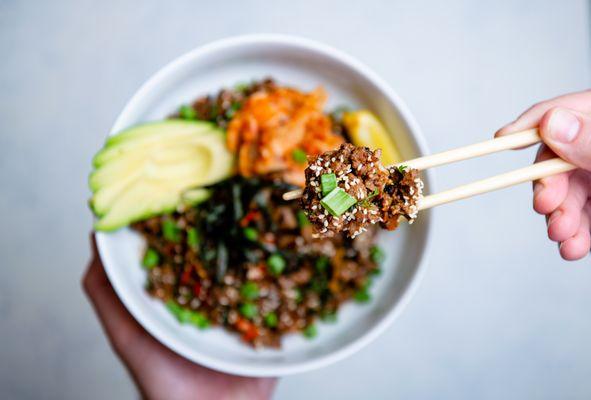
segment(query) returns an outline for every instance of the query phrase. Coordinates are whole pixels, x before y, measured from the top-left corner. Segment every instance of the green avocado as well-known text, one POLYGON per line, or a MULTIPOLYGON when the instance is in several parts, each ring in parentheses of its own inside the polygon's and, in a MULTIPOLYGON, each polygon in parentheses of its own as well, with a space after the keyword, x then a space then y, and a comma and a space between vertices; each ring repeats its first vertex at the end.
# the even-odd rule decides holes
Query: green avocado
POLYGON ((95 169, 89 177, 89 185, 94 194, 90 202, 91 209, 99 218, 95 225, 96 230, 113 231, 136 221, 173 211, 181 204, 195 204, 206 199, 209 192, 201 187, 219 182, 233 174, 234 158, 225 145, 226 138, 223 131, 209 123, 171 120, 132 127, 120 134, 124 137, 117 140, 115 136, 107 141, 106 145, 95 157, 95 169))
POLYGON ((184 192, 181 197, 182 204, 186 206, 196 206, 204 202, 210 198, 212 194, 211 190, 203 188, 194 188, 196 189, 191 189, 184 192))
POLYGON ((93 167, 98 168, 113 158, 127 153, 130 151, 135 151, 140 147, 147 147, 159 144, 163 135, 167 136, 169 144, 191 138, 203 133, 211 132, 211 130, 217 130, 216 126, 210 122, 200 121, 166 120, 137 125, 122 131, 115 135, 108 138, 103 148, 97 153, 93 159, 93 167))

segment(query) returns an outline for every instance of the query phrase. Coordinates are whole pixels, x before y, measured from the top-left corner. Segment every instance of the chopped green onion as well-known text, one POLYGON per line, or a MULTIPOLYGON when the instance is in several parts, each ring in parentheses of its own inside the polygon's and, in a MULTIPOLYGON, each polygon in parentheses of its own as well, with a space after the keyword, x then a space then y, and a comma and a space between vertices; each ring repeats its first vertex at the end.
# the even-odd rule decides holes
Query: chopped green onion
POLYGON ((327 289, 328 284, 328 280, 324 277, 316 277, 314 278, 313 278, 310 284, 310 289, 317 293, 321 294, 322 293, 327 289))
POLYGON ((341 121, 344 113, 351 111, 350 107, 342 105, 337 107, 332 111, 330 115, 333 120, 337 121, 341 121))
POLYGON ((258 298, 259 296, 259 289, 258 285, 254 282, 248 282, 244 284, 243 284, 240 289, 240 293, 243 298, 247 300, 254 300, 258 298))
POLYGON ((337 183, 336 176, 333 172, 329 174, 324 174, 320 176, 322 195, 323 196, 325 196, 331 192, 331 191, 337 187, 337 183))
POLYGON ((354 295, 354 300, 359 303, 365 303, 371 300, 371 296, 366 288, 365 288, 358 290, 354 295))
POLYGON ((172 300, 170 300, 166 302, 166 306, 171 313, 180 321, 181 321, 183 314, 184 309, 182 307, 172 300))
POLYGON ((405 170, 409 167, 405 165, 401 165, 397 167, 397 168, 400 173, 404 173, 405 171, 405 170))
POLYGON ((177 243, 180 241, 180 230, 175 221, 169 219, 165 219, 162 224, 162 232, 165 239, 172 242, 177 243))
POLYGON ((303 300, 303 296, 301 290, 298 288, 294 288, 296 289, 293 289, 295 293, 295 300, 298 304, 299 303, 303 300))
POLYGON ((273 328, 277 327, 278 323, 278 318, 276 313, 272 312, 270 312, 270 313, 264 316, 264 321, 265 323, 268 327, 273 328))
POLYGON ((197 115, 195 110, 191 106, 187 105, 182 105, 179 111, 179 114, 182 119, 188 120, 192 120, 196 119, 197 115))
POLYGON ((245 317, 249 319, 253 319, 257 314, 258 312, 258 308, 256 304, 248 302, 249 303, 243 303, 240 307, 240 313, 245 317))
POLYGON ((341 215, 347 211, 351 207, 357 203, 357 200, 351 196, 342 189, 338 187, 334 189, 326 196, 320 201, 321 205, 331 214, 337 217, 341 215))
POLYGON ((230 106, 228 110, 226 111, 225 116, 230 119, 233 118, 236 113, 241 107, 242 106, 241 103, 237 102, 233 102, 230 106))
POLYGON ((307 339, 311 339, 317 336, 318 332, 317 331, 316 325, 312 324, 306 327, 303 333, 304 335, 307 339))
POLYGON ((210 120, 215 120, 218 118, 220 111, 219 107, 217 104, 213 104, 210 110, 210 120))
POLYGON ((201 329, 203 329, 209 327, 210 323, 206 316, 202 313, 196 311, 186 310, 187 313, 188 311, 187 322, 201 329))
POLYGON ((363 303, 367 302, 371 300, 371 296, 369 292, 369 288, 372 283, 372 279, 368 278, 359 290, 355 293, 353 297, 355 301, 359 303, 363 303))
POLYGON ((307 156, 305 152, 301 149, 297 148, 292 151, 292 157, 295 162, 301 164, 305 164, 307 161, 307 156))
POLYGON ((369 195, 362 200, 360 201, 360 205, 364 207, 366 207, 370 205, 370 201, 371 199, 379 194, 379 190, 378 189, 374 189, 369 195))
POLYGON ((306 214, 303 210, 298 210, 297 214, 296 214, 298 222, 299 227, 302 228, 303 228, 310 225, 310 222, 306 214))
POLYGON ((252 227, 247 227, 243 229, 243 233, 244 237, 250 241, 254 242, 257 241, 258 237, 258 230, 252 227))
POLYGON ((189 323, 201 329, 207 328, 211 324, 207 318, 203 313, 184 308, 182 307, 172 300, 170 300, 165 304, 169 310, 175 317, 180 323, 189 323))
POLYGON ((385 254, 383 250, 378 246, 372 246, 370 249, 370 257, 373 262, 379 265, 382 264, 385 258, 385 254))
POLYGON ((250 86, 251 85, 247 82, 239 82, 234 85, 234 90, 240 92, 245 92, 250 86))
POLYGON ((322 273, 326 271, 329 265, 329 258, 325 256, 321 256, 316 260, 315 265, 317 271, 322 273))
POLYGON ((337 320, 337 314, 335 311, 331 311, 326 313, 321 316, 321 320, 324 322, 329 323, 335 323, 337 320))
POLYGON ((151 269, 159 264, 160 260, 160 256, 158 252, 152 248, 148 248, 145 254, 143 259, 142 264, 146 269, 151 269))
POLYGON ((269 269, 270 272, 274 275, 280 275, 285 268, 286 266, 286 262, 284 258, 279 254, 276 253, 272 255, 267 259, 267 265, 269 269))
POLYGON ((187 242, 190 247, 195 250, 198 248, 200 241, 199 233, 196 228, 192 227, 187 232, 187 242))

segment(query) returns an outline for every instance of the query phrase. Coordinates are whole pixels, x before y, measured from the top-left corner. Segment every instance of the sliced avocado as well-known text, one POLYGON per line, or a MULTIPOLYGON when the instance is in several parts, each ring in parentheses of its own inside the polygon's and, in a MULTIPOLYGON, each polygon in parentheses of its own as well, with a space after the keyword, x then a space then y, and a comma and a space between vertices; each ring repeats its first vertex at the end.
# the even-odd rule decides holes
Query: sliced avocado
MULTIPOLYGON (((136 221, 173 210, 185 201, 182 195, 188 193, 187 200, 193 203, 206 200, 208 194, 206 190, 199 187, 219 182, 232 174, 234 166, 234 157, 226 148, 224 132, 209 123, 207 131, 196 130, 191 134, 176 135, 143 130, 151 136, 148 142, 140 133, 129 134, 124 141, 112 142, 106 146, 124 147, 124 151, 114 153, 102 159, 103 163, 89 176, 89 184, 94 195, 90 202, 91 208, 100 219, 94 227, 98 230, 114 230, 136 221)), ((163 132, 170 132, 165 129, 169 124, 176 129, 180 125, 175 121, 166 121, 158 125, 163 132)), ((183 122, 182 126, 196 124, 193 122, 183 122)), ((152 129, 155 124, 149 124, 152 129)))
POLYGON ((94 224, 97 231, 114 231, 136 221, 146 219, 158 214, 171 212, 175 210, 178 202, 179 192, 163 190, 156 184, 145 182, 140 182, 126 190, 109 211, 94 224), (161 194, 158 196, 153 196, 154 191, 161 194))
POLYGON ((103 187, 94 194, 90 201, 93 212, 98 216, 104 215, 111 207, 117 198, 123 193, 125 189, 132 185, 137 179, 143 171, 137 170, 134 175, 126 177, 107 187, 103 187))
POLYGON ((127 129, 115 135, 108 138, 102 150, 97 153, 93 159, 93 167, 99 167, 113 158, 126 153, 131 150, 136 151, 138 147, 157 145, 161 144, 162 136, 167 136, 170 144, 176 141, 182 141, 213 130, 218 130, 213 123, 201 121, 166 120, 138 125, 127 129))
POLYGON ((200 175, 204 170, 203 164, 197 160, 197 162, 185 162, 164 167, 156 167, 148 165, 144 168, 138 169, 131 174, 109 185, 103 187, 98 190, 93 197, 92 203, 94 212, 99 216, 104 215, 115 203, 120 195, 122 195, 126 190, 139 182, 149 181, 161 185, 163 190, 178 190, 198 185, 200 181, 200 175))
POLYGON ((117 182, 140 170, 153 171, 157 175, 166 175, 163 169, 186 162, 191 162, 204 164, 206 160, 203 159, 204 149, 209 145, 205 142, 219 140, 219 138, 213 138, 212 135, 219 136, 220 132, 210 132, 182 142, 176 142, 170 145, 164 143, 160 146, 153 145, 149 147, 141 146, 132 151, 113 158, 91 173, 89 180, 89 185, 92 191, 96 192, 101 188, 117 182))
POLYGON ((200 204, 209 199, 212 195, 212 191, 208 189, 202 188, 194 188, 196 189, 191 189, 184 192, 181 196, 181 201, 183 205, 188 206, 195 206, 200 204))

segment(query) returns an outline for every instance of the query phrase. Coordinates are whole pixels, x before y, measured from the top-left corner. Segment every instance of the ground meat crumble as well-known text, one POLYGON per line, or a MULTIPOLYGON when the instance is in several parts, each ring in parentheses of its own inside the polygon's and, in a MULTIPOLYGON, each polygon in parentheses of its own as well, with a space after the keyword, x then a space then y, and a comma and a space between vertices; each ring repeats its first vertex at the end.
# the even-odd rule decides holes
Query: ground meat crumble
POLYGON ((419 177, 417 170, 405 168, 391 167, 387 168, 381 165, 380 160, 381 150, 373 151, 366 147, 357 147, 346 142, 336 150, 327 152, 315 157, 308 157, 309 165, 305 172, 306 176, 306 186, 300 204, 315 228, 317 236, 331 236, 342 231, 352 238, 367 230, 368 225, 379 223, 381 227, 390 230, 397 229, 399 217, 404 216, 411 224, 417 216, 418 202, 422 195, 423 184, 419 177), (336 175, 337 185, 358 202, 340 216, 331 215, 322 204, 321 175, 332 173, 336 175))

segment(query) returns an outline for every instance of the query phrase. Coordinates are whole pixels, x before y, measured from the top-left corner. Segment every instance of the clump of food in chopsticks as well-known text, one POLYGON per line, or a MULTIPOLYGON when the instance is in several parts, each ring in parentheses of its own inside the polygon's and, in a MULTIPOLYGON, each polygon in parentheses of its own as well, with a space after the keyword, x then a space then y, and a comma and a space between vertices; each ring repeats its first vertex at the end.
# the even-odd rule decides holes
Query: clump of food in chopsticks
POLYGON ((417 216, 418 202, 422 195, 423 184, 416 170, 403 167, 384 167, 380 161, 381 150, 373 151, 366 147, 358 147, 345 142, 336 150, 326 152, 318 156, 309 158, 309 165, 305 172, 306 178, 306 187, 301 199, 301 204, 318 236, 331 236, 342 231, 352 238, 366 231, 369 225, 377 224, 389 230, 395 230, 398 226, 399 217, 404 216, 411 224, 417 216))

